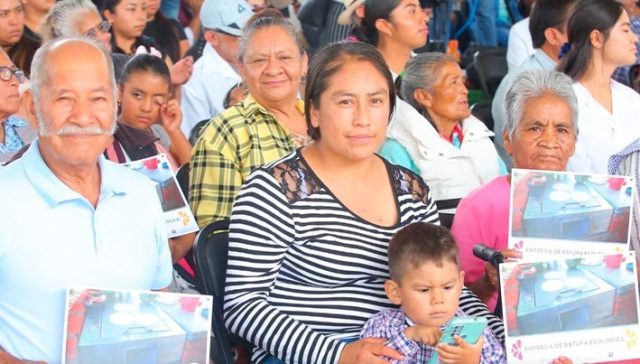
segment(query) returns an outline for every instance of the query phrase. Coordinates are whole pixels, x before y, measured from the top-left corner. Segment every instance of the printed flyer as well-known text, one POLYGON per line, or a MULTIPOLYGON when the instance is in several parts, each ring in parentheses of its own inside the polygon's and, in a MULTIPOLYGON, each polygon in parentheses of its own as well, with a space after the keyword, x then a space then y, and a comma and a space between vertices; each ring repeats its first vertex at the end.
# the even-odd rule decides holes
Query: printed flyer
POLYGON ((212 312, 212 297, 210 296, 151 291, 96 289, 83 288, 69 288, 67 294, 62 363, 75 364, 127 364, 131 363, 184 364, 209 364, 209 358, 212 312))
POLYGON ((581 255, 623 253, 629 251, 630 222, 631 208, 635 189, 632 177, 579 174, 566 172, 539 171, 515 169, 512 171, 511 192, 509 248, 518 250, 526 260, 550 257, 574 256, 581 255))
POLYGON ((501 296, 506 333, 506 352, 509 363, 548 363, 562 354, 577 363, 589 363, 640 358, 640 334, 638 298, 638 278, 634 252, 607 255, 594 255, 566 258, 554 258, 524 262, 505 263, 500 265, 501 296))
POLYGON ((182 192, 175 177, 175 173, 171 170, 169 162, 164 154, 160 154, 152 157, 128 163, 123 165, 146 176, 156 183, 156 188, 164 213, 168 236, 170 238, 187 234, 199 230, 194 217, 182 192))

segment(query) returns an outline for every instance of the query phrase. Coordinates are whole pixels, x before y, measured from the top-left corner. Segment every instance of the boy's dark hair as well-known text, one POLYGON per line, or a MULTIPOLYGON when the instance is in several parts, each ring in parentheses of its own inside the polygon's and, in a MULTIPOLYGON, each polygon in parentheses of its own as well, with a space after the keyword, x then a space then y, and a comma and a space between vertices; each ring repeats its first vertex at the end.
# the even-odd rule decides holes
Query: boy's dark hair
POLYGON ((436 266, 441 267, 444 261, 449 261, 459 267, 458 246, 449 230, 441 226, 423 222, 417 222, 409 225, 403 228, 396 233, 389 243, 388 252, 389 268, 391 279, 397 282, 402 278, 407 268, 416 268, 427 262, 433 262, 436 266))

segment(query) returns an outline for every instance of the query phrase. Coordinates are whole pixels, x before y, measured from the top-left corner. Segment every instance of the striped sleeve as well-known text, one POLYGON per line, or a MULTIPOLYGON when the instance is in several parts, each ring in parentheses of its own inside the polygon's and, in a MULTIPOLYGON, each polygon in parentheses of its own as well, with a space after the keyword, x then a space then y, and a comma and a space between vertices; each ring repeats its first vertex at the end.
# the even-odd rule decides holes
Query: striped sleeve
POLYGON ((244 338, 287 363, 337 363, 345 344, 315 331, 269 304, 267 298, 274 285, 285 255, 294 238, 294 224, 289 204, 273 177, 263 170, 258 170, 248 180, 238 196, 234 205, 229 234, 229 249, 225 295, 225 322, 230 331, 244 338))
POLYGON ((484 317, 487 319, 488 326, 503 346, 505 341, 504 324, 502 320, 490 312, 486 304, 482 301, 470 290, 466 287, 464 287, 460 296, 459 307, 467 316, 484 317))

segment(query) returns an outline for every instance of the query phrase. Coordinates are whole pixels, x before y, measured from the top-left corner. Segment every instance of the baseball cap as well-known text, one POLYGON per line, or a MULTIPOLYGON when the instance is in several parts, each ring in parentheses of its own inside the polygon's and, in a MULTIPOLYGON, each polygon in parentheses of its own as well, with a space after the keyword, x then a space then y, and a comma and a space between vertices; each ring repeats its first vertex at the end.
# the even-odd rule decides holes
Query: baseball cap
POLYGON ((348 25, 352 24, 351 16, 357 7, 364 4, 366 0, 343 0, 344 5, 346 9, 340 14, 337 20, 337 24, 348 25))
POLYGON ((243 28, 246 22, 253 14, 252 10, 245 0, 205 0, 202 6, 200 13, 201 22, 203 27, 208 29, 219 30, 225 33, 236 36, 240 36, 243 28))

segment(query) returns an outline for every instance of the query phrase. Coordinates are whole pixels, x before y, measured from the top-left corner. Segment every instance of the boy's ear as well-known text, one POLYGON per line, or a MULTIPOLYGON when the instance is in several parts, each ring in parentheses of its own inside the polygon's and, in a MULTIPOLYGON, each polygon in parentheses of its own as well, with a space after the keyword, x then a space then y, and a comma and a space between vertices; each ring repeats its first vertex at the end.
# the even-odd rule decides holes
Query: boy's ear
POLYGON ((387 296, 392 303, 396 305, 400 305, 402 304, 402 300, 399 285, 394 281, 389 279, 385 281, 384 288, 387 295, 387 296))
POLYGON ((461 287, 464 283, 465 272, 462 269, 460 272, 460 277, 461 287))

